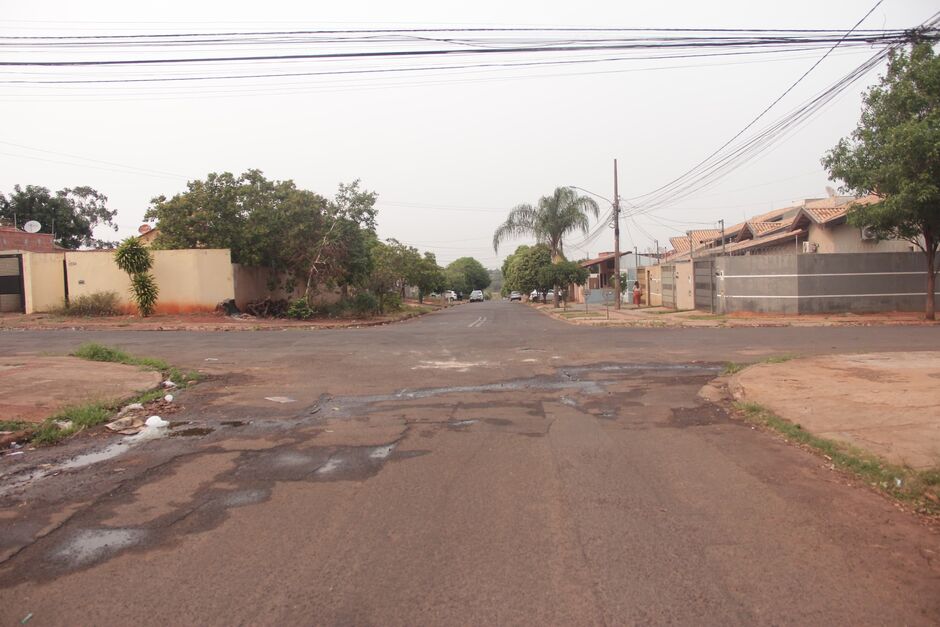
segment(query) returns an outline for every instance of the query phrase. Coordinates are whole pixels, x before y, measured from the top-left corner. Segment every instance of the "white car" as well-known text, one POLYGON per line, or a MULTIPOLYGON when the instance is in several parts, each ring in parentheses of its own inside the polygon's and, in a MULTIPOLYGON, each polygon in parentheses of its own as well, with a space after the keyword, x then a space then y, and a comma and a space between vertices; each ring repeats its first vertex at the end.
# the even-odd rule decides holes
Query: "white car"
POLYGON ((480 290, 473 290, 470 294, 469 298, 469 302, 473 302, 477 301, 482 302, 484 301, 484 293, 480 290))
POLYGON ((457 296, 455 291, 453 290, 448 290, 444 292, 444 298, 449 301, 455 301, 457 300, 457 296))

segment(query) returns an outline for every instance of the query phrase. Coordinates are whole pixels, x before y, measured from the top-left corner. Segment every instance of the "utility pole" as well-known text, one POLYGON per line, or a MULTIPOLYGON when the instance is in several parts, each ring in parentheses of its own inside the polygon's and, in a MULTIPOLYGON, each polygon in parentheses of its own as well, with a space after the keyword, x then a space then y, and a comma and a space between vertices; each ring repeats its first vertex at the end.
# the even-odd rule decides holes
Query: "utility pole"
POLYGON ((721 235, 722 249, 721 253, 723 257, 725 254, 725 238, 724 219, 720 219, 719 222, 721 226, 721 235))
POLYGON ((656 251, 656 265, 660 265, 659 246, 658 240, 654 240, 656 251))
POLYGON ((617 160, 614 158, 614 191, 613 206, 614 228, 614 284, 616 307, 617 311, 621 309, 621 291, 620 268, 620 230, 619 223, 620 205, 619 200, 618 177, 617 160))

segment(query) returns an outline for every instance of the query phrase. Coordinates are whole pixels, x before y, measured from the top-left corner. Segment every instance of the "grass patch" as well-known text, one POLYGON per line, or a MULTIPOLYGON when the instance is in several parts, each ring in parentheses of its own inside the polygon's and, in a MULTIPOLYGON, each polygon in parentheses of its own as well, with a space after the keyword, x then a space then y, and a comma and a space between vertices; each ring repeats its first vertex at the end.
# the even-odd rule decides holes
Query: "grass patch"
POLYGON ((723 373, 725 375, 733 375, 756 363, 772 364, 783 363, 798 358, 800 355, 787 353, 785 354, 771 356, 763 359, 758 362, 735 362, 731 361, 725 362, 723 373))
POLYGON ((168 371, 172 368, 163 360, 143 357, 135 357, 119 349, 95 343, 84 343, 70 355, 87 360, 118 363, 143 367, 161 371, 168 371))
POLYGON ((732 375, 737 373, 741 371, 752 364, 747 363, 734 362, 730 361, 726 362, 723 371, 723 375, 732 375))
POLYGON ((115 407, 101 403, 89 403, 64 408, 38 426, 31 436, 30 441, 35 444, 42 445, 52 444, 80 431, 106 422, 111 416, 115 407), (68 426, 62 428, 58 423, 72 423, 68 426))
POLYGON ((599 317, 604 315, 603 313, 596 311, 576 311, 561 311, 556 314, 566 318, 591 317, 599 317))
POLYGON ((821 454, 835 466, 855 475, 877 489, 899 500, 913 504, 923 513, 940 514, 940 468, 921 471, 888 463, 877 456, 847 444, 820 437, 807 432, 799 425, 782 418, 757 403, 734 403, 736 407, 747 421, 773 430, 796 442, 821 454))
POLYGON ((31 423, 26 422, 22 421, 10 420, 0 420, 0 431, 19 431, 30 427, 31 423))

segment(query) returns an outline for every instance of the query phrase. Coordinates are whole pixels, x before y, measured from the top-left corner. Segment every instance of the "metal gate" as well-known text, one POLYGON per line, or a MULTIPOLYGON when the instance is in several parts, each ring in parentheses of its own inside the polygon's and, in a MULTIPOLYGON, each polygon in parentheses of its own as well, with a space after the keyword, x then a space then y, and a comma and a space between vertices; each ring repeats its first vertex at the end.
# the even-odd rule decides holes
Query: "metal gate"
POLYGON ((661 265, 662 306, 670 308, 676 308, 675 272, 675 265, 661 265))
POLYGON ((715 294, 716 290, 715 281, 715 262, 712 260, 705 260, 701 261, 695 261, 693 265, 694 287, 694 305, 696 309, 708 311, 714 314, 715 308, 715 294))
POLYGON ((0 312, 25 312, 25 306, 22 255, 0 255, 0 312))

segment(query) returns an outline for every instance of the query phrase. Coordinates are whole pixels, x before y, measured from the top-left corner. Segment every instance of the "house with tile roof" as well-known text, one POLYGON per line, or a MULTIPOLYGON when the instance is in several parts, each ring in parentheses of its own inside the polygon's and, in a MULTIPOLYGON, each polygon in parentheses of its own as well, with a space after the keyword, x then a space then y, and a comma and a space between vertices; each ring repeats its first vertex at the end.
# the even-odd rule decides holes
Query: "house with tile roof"
POLYGON ((801 313, 856 311, 907 311, 921 309, 924 292, 920 254, 913 252, 915 245, 905 240, 878 240, 869 229, 855 227, 847 221, 853 207, 878 202, 877 196, 855 197, 831 194, 825 198, 812 198, 747 219, 724 230, 690 230, 686 235, 671 238, 672 249, 662 256, 661 264, 640 269, 644 290, 649 296, 647 304, 682 309, 698 308, 723 313, 738 311, 801 313))

